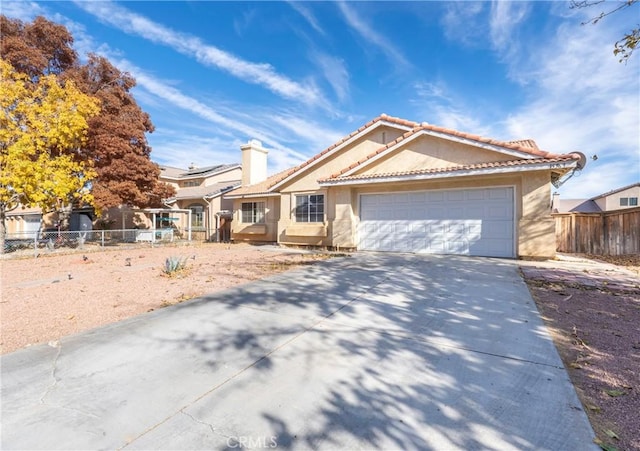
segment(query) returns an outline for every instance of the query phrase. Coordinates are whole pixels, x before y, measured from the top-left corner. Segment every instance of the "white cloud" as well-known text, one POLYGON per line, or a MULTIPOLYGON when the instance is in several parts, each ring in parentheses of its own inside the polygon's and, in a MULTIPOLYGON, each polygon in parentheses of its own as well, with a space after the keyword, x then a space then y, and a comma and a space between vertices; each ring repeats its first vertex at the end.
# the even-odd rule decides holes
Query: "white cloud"
POLYGON ((36 2, 26 1, 16 1, 6 0, 8 1, 3 1, 0 9, 0 13, 10 18, 18 19, 24 22, 32 21, 36 16, 45 14, 44 8, 36 2))
POLYGON ((312 60, 318 64, 326 80, 330 84, 338 99, 343 103, 349 96, 349 89, 350 75, 348 71, 344 60, 318 51, 311 53, 312 60))
POLYGON ((306 21, 311 25, 314 30, 323 35, 326 35, 326 33, 319 23, 316 18, 310 10, 300 2, 291 1, 287 3, 296 11, 305 18, 306 21))
POLYGON ((111 2, 86 2, 76 1, 77 6, 96 17, 100 20, 126 32, 138 35, 150 41, 166 45, 178 52, 194 58, 202 64, 218 68, 248 83, 260 85, 285 98, 297 100, 309 105, 327 107, 327 103, 317 88, 312 85, 298 83, 276 72, 270 64, 249 62, 207 43, 194 36, 184 33, 180 33, 132 12, 111 2))
POLYGON ((411 65, 397 48, 385 37, 379 33, 361 17, 348 5, 341 0, 337 5, 348 25, 364 38, 368 44, 372 44, 379 48, 393 63, 405 67, 411 65))
POLYGON ((441 19, 441 23, 445 36, 451 41, 460 43, 464 45, 477 45, 478 41, 486 35, 486 26, 482 16, 485 12, 485 2, 465 1, 463 2, 447 2, 445 5, 445 12, 441 19))
POLYGON ((419 82, 414 85, 416 98, 409 101, 418 107, 419 121, 426 121, 441 126, 454 129, 487 136, 491 136, 491 129, 484 124, 482 118, 478 115, 473 114, 473 110, 467 103, 467 99, 461 99, 453 94, 445 82, 440 81, 438 82, 419 82))
POLYGON ((514 33, 518 28, 523 20, 525 20, 530 9, 530 5, 526 2, 508 1, 494 1, 491 3, 490 28, 490 36, 494 49, 501 53, 509 54, 518 51, 514 43, 518 42, 514 38, 514 33))
POLYGON ((612 53, 613 44, 617 39, 616 23, 603 21, 596 26, 581 26, 579 17, 574 16, 568 18, 545 43, 532 51, 526 60, 513 61, 510 69, 526 89, 531 100, 518 108, 504 123, 505 133, 515 138, 533 137, 544 150, 559 153, 580 151, 589 156, 597 154, 597 162, 590 161, 580 177, 575 177, 559 190, 564 198, 587 198, 638 181, 640 177, 640 76, 640 60, 634 57, 627 65, 620 64, 612 53))

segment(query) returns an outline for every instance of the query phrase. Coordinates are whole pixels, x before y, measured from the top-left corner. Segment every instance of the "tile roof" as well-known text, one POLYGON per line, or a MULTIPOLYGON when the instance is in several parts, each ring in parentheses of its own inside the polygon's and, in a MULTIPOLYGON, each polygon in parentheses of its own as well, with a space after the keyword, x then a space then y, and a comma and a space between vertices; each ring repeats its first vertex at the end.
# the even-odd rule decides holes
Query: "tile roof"
POLYGON ((531 155, 533 157, 552 158, 561 156, 561 155, 543 151, 539 149, 533 140, 509 141, 501 141, 455 130, 426 123, 422 123, 402 135, 395 140, 379 148, 375 151, 358 161, 332 175, 332 177, 338 177, 347 172, 365 163, 380 154, 422 131, 426 131, 435 132, 470 140, 480 143, 493 145, 531 155))
POLYGON ((168 166, 161 166, 161 177, 178 179, 183 178, 192 178, 208 176, 212 174, 221 172, 238 167, 241 165, 237 164, 224 164, 209 166, 201 168, 192 168, 187 170, 168 166))
MULTIPOLYGON (((392 123, 411 129, 393 141, 379 148, 375 152, 323 180, 340 177, 346 172, 362 164, 419 132, 423 131, 441 133, 485 144, 494 145, 529 155, 535 163, 543 162, 562 161, 578 159, 580 154, 554 154, 540 150, 534 140, 528 139, 509 141, 501 141, 430 124, 415 122, 387 115, 383 113, 306 161, 297 166, 273 175, 259 183, 239 188, 229 193, 230 196, 241 196, 248 195, 269 194, 273 187, 298 172, 368 128, 381 121, 392 123)), ((505 162, 488 163, 450 168, 444 170, 479 169, 485 167, 495 167, 483 165, 505 165, 526 164, 528 159, 505 162)))
POLYGON ((364 174, 344 176, 331 176, 319 181, 322 182, 327 182, 355 180, 363 180, 393 177, 434 174, 445 173, 451 173, 470 170, 516 167, 545 163, 557 163, 578 160, 571 154, 549 158, 523 159, 507 161, 487 162, 483 163, 436 168, 423 169, 419 170, 391 172, 376 174, 364 174))
POLYGON ((557 204, 554 209, 554 212, 562 213, 575 212, 587 213, 598 212, 602 211, 600 207, 593 200, 587 199, 559 199, 557 204))
POLYGON ((188 187, 179 189, 176 195, 168 199, 167 202, 172 202, 177 200, 192 199, 199 199, 213 197, 240 185, 241 181, 237 180, 238 181, 226 181, 206 186, 188 187))

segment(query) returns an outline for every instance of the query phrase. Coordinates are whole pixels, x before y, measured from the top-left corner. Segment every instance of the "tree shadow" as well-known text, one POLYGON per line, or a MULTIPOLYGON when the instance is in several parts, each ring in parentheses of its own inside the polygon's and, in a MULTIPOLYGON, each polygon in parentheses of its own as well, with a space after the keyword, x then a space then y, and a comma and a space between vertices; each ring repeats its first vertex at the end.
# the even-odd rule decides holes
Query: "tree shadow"
MULTIPOLYGON (((567 432, 582 420, 566 403, 564 385, 551 382, 567 377, 549 340, 539 337, 542 325, 526 288, 517 275, 517 266, 512 261, 444 256, 384 255, 366 254, 356 258, 332 260, 272 277, 262 282, 174 307, 185 311, 212 302, 241 315, 258 311, 264 323, 246 329, 231 327, 224 330, 199 330, 177 339, 180 347, 193 347, 212 364, 229 348, 245 356, 251 370, 241 369, 235 382, 250 390, 273 390, 277 406, 266 399, 253 400, 240 397, 234 402, 251 404, 247 409, 235 411, 235 436, 276 436, 279 449, 353 449, 357 448, 434 449, 452 448, 461 449, 555 449, 580 444, 581 434, 558 437, 549 416, 563 420, 567 432), (277 399, 283 384, 288 385, 286 398, 277 399), (535 412, 523 419, 522 412, 535 412)), ((225 401, 214 407, 216 397, 226 401, 234 396, 231 387, 192 407, 192 414, 208 424, 224 427, 225 401)))

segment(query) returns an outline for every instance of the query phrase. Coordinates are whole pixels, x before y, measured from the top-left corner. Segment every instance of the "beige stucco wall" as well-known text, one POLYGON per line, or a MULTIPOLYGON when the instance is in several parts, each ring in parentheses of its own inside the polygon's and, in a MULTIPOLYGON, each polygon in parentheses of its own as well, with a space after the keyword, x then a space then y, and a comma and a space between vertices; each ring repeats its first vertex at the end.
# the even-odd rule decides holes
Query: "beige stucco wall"
POLYGON ((376 161, 356 174, 378 174, 392 172, 417 170, 448 167, 460 165, 513 160, 513 156, 507 155, 436 137, 423 135, 411 141, 401 148, 376 161))
MULTIPOLYGON (((400 135, 400 131, 384 127, 360 139, 347 149, 342 150, 300 174, 280 187, 280 198, 268 198, 275 203, 262 234, 241 234, 240 213, 241 199, 234 202, 234 238, 261 241, 277 241, 284 244, 322 246, 338 248, 356 248, 358 244, 359 203, 361 194, 403 191, 436 190, 514 186, 516 254, 520 257, 551 257, 555 255, 555 224, 550 213, 550 170, 504 174, 442 178, 423 181, 321 187, 317 181, 339 171, 366 156, 381 146, 383 130, 387 142, 400 135), (293 208, 296 194, 325 194, 325 217, 322 223, 295 223, 293 208)), ((407 144, 405 148, 373 163, 363 173, 384 173, 495 161, 512 160, 511 156, 429 136, 425 136, 407 144)), ((266 199, 245 199, 249 201, 266 199)))
MULTIPOLYGON (((524 174, 442 179, 436 181, 399 183, 348 187, 331 187, 328 191, 327 204, 334 215, 327 222, 327 228, 330 233, 329 240, 323 240, 322 245, 343 248, 356 248, 358 241, 357 233, 359 221, 359 200, 361 194, 384 193, 403 191, 461 189, 466 188, 480 188, 502 186, 513 186, 515 198, 515 229, 516 252, 518 257, 553 257, 555 253, 555 223, 550 214, 550 191, 548 170, 524 174)), ((304 244, 303 240, 296 240, 296 244, 304 244)))
POLYGON ((638 207, 636 206, 620 206, 620 198, 636 197, 640 199, 640 186, 635 186, 616 193, 606 197, 595 200, 596 204, 604 211, 606 211, 638 207))
POLYGON ((270 197, 266 197, 242 199, 233 199, 233 221, 231 225, 232 240, 237 241, 277 242, 277 237, 278 221, 280 214, 280 199, 275 195, 270 197), (242 222, 241 206, 243 202, 265 202, 265 224, 250 224, 242 222))
POLYGON ((226 182, 237 181, 241 180, 242 176, 242 168, 238 167, 215 176, 204 179, 204 186, 208 186, 212 185, 216 183, 226 182))
POLYGON ((555 221, 551 215, 551 196, 550 175, 549 171, 537 171, 528 173, 522 177, 522 182, 520 199, 522 206, 522 214, 517 220, 518 238, 518 257, 541 257, 550 258, 556 256, 555 221))
POLYGON ((307 170, 302 171, 293 179, 282 186, 280 192, 311 192, 320 188, 317 180, 327 177, 347 167, 353 163, 367 156, 376 150, 383 146, 383 133, 385 142, 390 142, 402 134, 403 131, 388 127, 382 126, 358 140, 331 156, 326 158, 321 162, 307 170))
POLYGON ((329 176, 343 169, 358 160, 364 158, 377 149, 399 137, 405 131, 386 126, 380 126, 365 136, 356 140, 307 170, 301 171, 299 175, 281 186, 280 210, 282 214, 277 226, 278 243, 320 246, 333 246, 333 235, 344 237, 346 232, 350 234, 351 220, 344 222, 344 204, 336 208, 336 198, 328 194, 327 189, 320 187, 318 180, 329 176), (325 194, 325 218, 323 223, 296 223, 294 219, 294 198, 296 194, 325 194), (341 215, 338 222, 334 222, 337 212, 341 215), (334 231, 335 226, 339 228, 334 231))

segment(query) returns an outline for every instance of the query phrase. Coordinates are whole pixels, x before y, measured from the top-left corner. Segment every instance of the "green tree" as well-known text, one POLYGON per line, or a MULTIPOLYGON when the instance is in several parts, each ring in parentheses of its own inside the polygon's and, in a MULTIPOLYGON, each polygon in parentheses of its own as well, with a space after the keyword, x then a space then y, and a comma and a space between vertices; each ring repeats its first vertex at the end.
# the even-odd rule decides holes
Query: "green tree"
POLYGON ((87 138, 88 123, 87 119, 98 114, 100 109, 98 100, 81 92, 71 80, 63 84, 53 75, 40 76, 35 83, 25 74, 16 71, 10 63, 0 57, 0 253, 5 251, 6 213, 20 206, 27 207, 36 206, 48 212, 61 203, 79 200, 85 203, 92 203, 93 199, 87 187, 96 174, 91 163, 78 160, 75 156, 79 153, 87 138))

